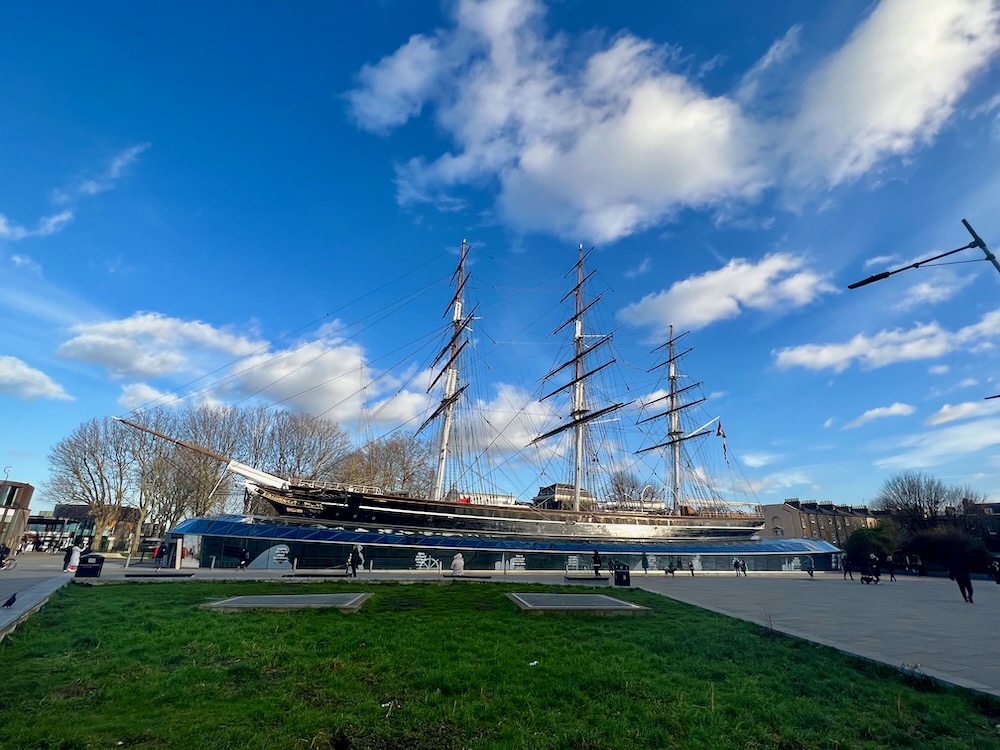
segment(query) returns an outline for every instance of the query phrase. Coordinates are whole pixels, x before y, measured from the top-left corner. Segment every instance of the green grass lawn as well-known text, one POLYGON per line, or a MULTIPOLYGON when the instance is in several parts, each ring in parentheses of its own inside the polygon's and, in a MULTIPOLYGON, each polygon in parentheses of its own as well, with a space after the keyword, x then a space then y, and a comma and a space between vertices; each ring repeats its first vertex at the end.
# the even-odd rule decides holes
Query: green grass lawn
POLYGON ((809 643, 775 636, 768 630, 636 590, 615 590, 615 595, 652 608, 648 615, 607 617, 581 613, 535 616, 521 613, 505 592, 554 590, 535 585, 458 582, 450 584, 183 582, 151 584, 73 585, 60 590, 43 610, 0 643, 0 748, 147 748, 273 750, 280 748, 558 748, 586 750, 656 748, 771 748, 783 750, 870 748, 1000 748, 1000 702, 902 675, 809 643), (207 601, 245 594, 331 593, 370 590, 373 594, 358 615, 329 610, 222 613, 198 607, 207 601))

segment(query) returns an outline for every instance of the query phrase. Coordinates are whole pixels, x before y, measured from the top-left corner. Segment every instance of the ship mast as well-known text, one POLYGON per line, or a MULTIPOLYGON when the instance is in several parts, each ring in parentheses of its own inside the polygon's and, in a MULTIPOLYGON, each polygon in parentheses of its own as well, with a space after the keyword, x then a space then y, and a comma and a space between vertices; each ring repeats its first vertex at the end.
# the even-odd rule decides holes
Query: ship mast
POLYGON ((463 289, 466 281, 465 266, 468 249, 467 242, 463 239, 459 264, 454 276, 456 292, 451 304, 452 314, 452 338, 438 359, 446 352, 450 355, 444 370, 445 376, 445 384, 441 405, 434 415, 443 414, 438 451, 438 459, 432 500, 439 501, 443 499, 448 449, 454 418, 455 405, 461 392, 458 388, 459 377, 458 364, 459 355, 466 342, 462 340, 467 321, 463 320, 463 289))
POLYGON ((681 493, 681 474, 680 470, 681 460, 681 437, 683 433, 680 424, 680 412, 677 395, 677 375, 675 355, 675 341, 673 335, 673 327, 671 324, 668 329, 669 343, 668 351, 670 407, 668 437, 670 442, 672 471, 672 510, 675 514, 679 512, 681 493))
POLYGON ((574 356, 548 373, 542 380, 546 380, 568 367, 572 367, 573 377, 570 382, 542 397, 542 401, 570 388, 572 392, 570 421, 557 428, 535 438, 529 446, 570 429, 574 431, 573 510, 579 511, 583 484, 583 464, 585 429, 587 423, 624 407, 626 403, 617 403, 593 412, 587 408, 585 382, 591 376, 615 363, 614 359, 589 371, 585 371, 586 355, 611 341, 613 334, 603 335, 589 347, 585 343, 586 335, 583 322, 584 314, 600 300, 600 295, 585 305, 583 290, 585 284, 592 274, 584 275, 583 263, 586 255, 582 243, 579 247, 578 261, 575 266, 577 284, 563 299, 574 298, 574 315, 553 331, 553 335, 558 333, 572 323, 574 327, 574 356))
POLYGON ((583 263, 584 255, 582 242, 579 247, 579 257, 577 265, 577 283, 575 289, 575 312, 574 349, 575 353, 573 399, 571 418, 577 422, 574 429, 574 481, 573 510, 579 512, 582 481, 582 461, 584 438, 584 422, 576 421, 586 413, 583 372, 584 336, 582 315, 583 307, 583 263))

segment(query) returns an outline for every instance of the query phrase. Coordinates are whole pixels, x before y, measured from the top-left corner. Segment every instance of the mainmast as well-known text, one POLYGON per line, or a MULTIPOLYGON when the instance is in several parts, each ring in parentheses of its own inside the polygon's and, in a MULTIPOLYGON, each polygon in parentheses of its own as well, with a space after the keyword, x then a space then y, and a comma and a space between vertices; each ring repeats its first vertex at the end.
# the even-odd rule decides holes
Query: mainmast
POLYGON ((574 482, 573 509, 579 512, 582 482, 582 461, 584 438, 584 423, 578 420, 586 413, 585 392, 583 374, 584 334, 582 315, 583 307, 583 263, 584 255, 582 242, 579 247, 579 254, 577 266, 577 283, 575 289, 575 312, 574 349, 575 353, 573 399, 570 416, 576 423, 574 430, 574 482))
POLYGON ((583 290, 586 282, 592 274, 584 275, 583 263, 586 256, 581 243, 576 267, 576 285, 563 299, 574 298, 574 315, 553 331, 554 336, 572 323, 574 327, 574 356, 548 373, 544 380, 567 368, 572 366, 573 377, 570 382, 542 397, 543 401, 567 389, 572 389, 571 409, 569 422, 532 440, 531 445, 570 429, 574 431, 573 510, 579 511, 582 493, 585 427, 590 422, 623 407, 626 403, 619 403, 591 412, 587 406, 585 383, 588 378, 615 363, 614 359, 589 371, 585 371, 585 360, 587 355, 599 347, 611 341, 613 334, 602 335, 590 348, 585 343, 587 336, 583 322, 585 313, 600 300, 600 295, 585 305, 583 290))
POLYGON ((680 412, 677 393, 677 383, 678 377, 675 356, 675 341, 673 335, 673 328, 671 324, 668 329, 669 343, 668 351, 669 365, 669 403, 670 407, 668 437, 670 443, 672 471, 672 483, 671 492, 673 513, 679 513, 681 494, 681 474, 680 470, 681 460, 681 437, 683 433, 680 424, 680 412))
POLYGON ((432 417, 443 414, 438 453, 438 459, 432 500, 443 500, 445 488, 444 489, 449 444, 454 418, 455 405, 463 389, 458 388, 459 376, 458 363, 459 355, 467 342, 464 338, 464 332, 468 321, 463 319, 463 291, 466 280, 465 265, 468 249, 467 242, 463 239, 459 263, 454 276, 456 292, 451 304, 453 332, 450 342, 438 357, 435 363, 446 353, 450 355, 444 369, 445 383, 441 404, 432 417))

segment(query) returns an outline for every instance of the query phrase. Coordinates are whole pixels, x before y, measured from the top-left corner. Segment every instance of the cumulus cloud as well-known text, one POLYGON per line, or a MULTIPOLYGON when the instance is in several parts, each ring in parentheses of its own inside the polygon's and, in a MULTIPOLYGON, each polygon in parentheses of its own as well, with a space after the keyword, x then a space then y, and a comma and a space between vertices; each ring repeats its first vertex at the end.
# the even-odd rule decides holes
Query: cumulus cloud
POLYGON ((30 400, 38 398, 44 398, 60 400, 72 400, 71 396, 59 385, 43 372, 31 367, 21 360, 12 356, 0 356, 0 392, 19 399, 30 400))
POLYGON ((845 424, 842 429, 853 429, 859 427, 868 422, 877 419, 894 416, 908 416, 914 412, 915 408, 910 405, 897 402, 889 406, 876 408, 865 411, 862 415, 845 424))
POLYGON ((933 139, 954 112, 958 101, 1000 48, 998 12, 991 0, 885 0, 860 22, 849 40, 804 75, 787 65, 800 44, 798 26, 788 30, 744 76, 733 92, 707 92, 697 77, 674 71, 677 49, 623 32, 588 54, 567 54, 574 40, 546 33, 543 6, 535 0, 460 0, 453 6, 450 27, 412 37, 396 51, 360 70, 355 88, 346 94, 352 116, 361 127, 383 134, 427 113, 452 144, 446 153, 415 155, 396 169, 399 202, 432 202, 449 211, 461 202, 450 193, 461 186, 498 188, 498 212, 514 229, 589 236, 593 242, 609 242, 670 219, 683 208, 709 208, 729 213, 732 206, 754 201, 772 185, 799 193, 804 188, 823 189, 859 178, 894 158, 905 157, 933 139), (774 80, 784 84, 780 111, 759 117, 763 99, 774 100, 774 80))
POLYGON ((802 367, 815 370, 830 369, 839 373, 856 363, 870 370, 899 362, 935 358, 962 348, 974 350, 993 343, 987 340, 1000 335, 1000 309, 985 314, 978 323, 949 332, 936 323, 918 324, 908 330, 885 330, 869 336, 860 333, 847 342, 835 344, 809 344, 781 349, 773 353, 778 368, 802 367))
POLYGON ((125 319, 88 324, 80 324, 73 327, 74 337, 59 346, 56 354, 66 359, 86 362, 105 367, 113 377, 149 377, 197 371, 196 358, 199 350, 235 356, 245 356, 262 348, 263 343, 232 334, 205 323, 197 321, 185 321, 155 313, 137 313, 125 319))
POLYGON ((820 274, 805 268, 802 259, 789 254, 777 253, 766 256, 758 262, 742 259, 732 259, 725 267, 674 283, 670 289, 651 294, 621 310, 618 315, 625 322, 633 325, 663 328, 671 324, 683 328, 698 329, 720 320, 731 318, 748 309, 769 310, 803 307, 824 293, 833 291, 833 287, 820 274))

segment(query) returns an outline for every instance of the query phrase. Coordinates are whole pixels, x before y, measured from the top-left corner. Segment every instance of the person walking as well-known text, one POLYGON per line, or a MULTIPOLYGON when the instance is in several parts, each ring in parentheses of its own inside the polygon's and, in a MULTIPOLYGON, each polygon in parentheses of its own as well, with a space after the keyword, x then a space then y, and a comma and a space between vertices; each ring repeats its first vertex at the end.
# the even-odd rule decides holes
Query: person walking
POLYGON ((874 553, 870 553, 869 558, 869 573, 876 585, 880 583, 880 566, 877 555, 874 553))
POLYGON ((359 545, 354 545, 351 550, 349 560, 352 577, 357 577, 357 571, 359 566, 363 566, 364 559, 359 545))
POLYGON ((251 556, 248 550, 245 547, 241 552, 238 568, 240 570, 246 570, 251 560, 251 556))
POLYGON ((973 588, 967 564, 962 553, 955 555, 949 566, 949 578, 956 582, 965 601, 971 604, 973 603, 973 588))
POLYGON ((161 569, 164 565, 166 555, 167 547, 166 543, 160 542, 154 552, 154 565, 157 570, 161 569))
POLYGON ((747 567, 744 559, 740 558, 739 561, 739 570, 745 578, 747 575, 747 567))
POLYGON ((64 572, 67 571, 70 561, 72 553, 72 545, 68 545, 65 549, 64 553, 62 569, 64 572))
POLYGON ((70 557, 66 568, 67 572, 75 572, 79 565, 81 555, 83 551, 81 547, 79 547, 77 543, 74 542, 70 549, 70 557))
POLYGON ((595 549, 592 557, 594 573, 595 577, 600 577, 601 562, 601 558, 599 552, 595 549))
POLYGON ((843 573, 843 579, 846 580, 850 577, 850 580, 854 581, 853 576, 853 567, 851 562, 848 556, 844 555, 841 561, 841 566, 843 573))
POLYGON ((896 565, 891 555, 888 555, 886 559, 886 566, 890 581, 896 581, 895 574, 896 565))
POLYGON ((734 557, 732 564, 735 574, 738 578, 740 575, 740 570, 739 559, 734 557))
POLYGON ((692 559, 692 561, 690 561, 688 566, 691 576, 694 577, 695 575, 695 568, 694 564, 692 559))
POLYGON ((808 574, 810 578, 814 578, 814 564, 813 560, 811 556, 807 556, 804 563, 804 569, 808 574))
POLYGON ((647 552, 642 552, 641 564, 644 575, 648 575, 649 559, 648 561, 647 552))

